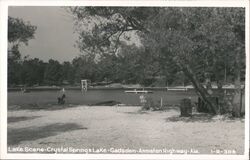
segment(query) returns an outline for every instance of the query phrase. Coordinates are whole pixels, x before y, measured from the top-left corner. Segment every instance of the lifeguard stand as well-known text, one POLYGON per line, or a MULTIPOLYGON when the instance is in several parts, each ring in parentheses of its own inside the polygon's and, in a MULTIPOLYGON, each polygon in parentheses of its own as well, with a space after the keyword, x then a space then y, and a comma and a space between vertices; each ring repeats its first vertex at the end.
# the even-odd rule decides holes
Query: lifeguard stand
POLYGON ((88 88, 88 80, 81 80, 81 88, 82 92, 85 91, 86 92, 88 88))

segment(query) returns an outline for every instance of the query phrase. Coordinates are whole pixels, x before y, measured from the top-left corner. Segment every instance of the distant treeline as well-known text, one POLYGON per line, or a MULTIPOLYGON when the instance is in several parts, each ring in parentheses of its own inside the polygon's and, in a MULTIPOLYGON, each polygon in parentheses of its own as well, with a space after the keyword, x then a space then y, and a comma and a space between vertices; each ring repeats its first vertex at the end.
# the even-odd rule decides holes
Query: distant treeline
POLYGON ((128 84, 141 84, 145 86, 162 86, 174 84, 183 84, 183 82, 187 83, 188 82, 181 73, 177 71, 177 69, 173 67, 172 70, 167 70, 169 71, 168 75, 160 74, 158 66, 153 66, 152 59, 148 59, 140 54, 134 53, 130 53, 125 56, 118 56, 113 54, 109 55, 105 55, 98 59, 94 56, 80 56, 75 58, 70 62, 66 62, 60 63, 59 61, 51 59, 47 63, 37 58, 30 58, 26 57, 21 60, 21 58, 9 58, 8 63, 8 87, 14 87, 20 85, 30 86, 39 85, 37 86, 46 85, 74 85, 79 84, 82 79, 89 79, 92 83, 105 82, 109 82, 128 84))
MULTIPOLYGON (((37 86, 46 85, 74 85, 79 84, 82 79, 89 79, 92 83, 101 82, 110 82, 128 84, 140 84, 145 86, 149 86, 186 85, 190 84, 189 80, 183 74, 174 63, 169 62, 169 66, 163 65, 167 62, 163 61, 155 61, 154 55, 146 49, 139 48, 135 46, 124 46, 122 50, 123 54, 120 55, 110 54, 103 55, 98 58, 93 55, 75 57, 71 62, 66 62, 60 63, 59 61, 51 59, 47 62, 45 62, 37 58, 31 58, 27 57, 21 58, 18 49, 12 48, 12 54, 9 54, 8 63, 8 87, 14 87, 20 85, 32 86, 37 85, 37 86), (13 56, 18 55, 20 56, 13 56)), ((221 74, 221 79, 225 79, 229 83, 233 82, 234 74, 232 68, 231 70, 229 65, 228 68, 224 68, 220 70, 221 74)), ((199 77, 201 81, 205 82, 205 73, 201 67, 199 77)), ((211 75, 212 81, 216 81, 215 78, 219 75, 211 75)), ((243 76, 241 80, 245 80, 243 76)))

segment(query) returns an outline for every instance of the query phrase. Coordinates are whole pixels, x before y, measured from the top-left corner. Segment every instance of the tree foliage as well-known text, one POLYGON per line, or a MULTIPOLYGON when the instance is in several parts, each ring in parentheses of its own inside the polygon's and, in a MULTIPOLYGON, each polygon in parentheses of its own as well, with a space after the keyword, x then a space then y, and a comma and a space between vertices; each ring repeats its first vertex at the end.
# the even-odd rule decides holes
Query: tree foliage
POLYGON ((27 45, 29 40, 34 38, 35 30, 36 32, 37 27, 32 25, 28 22, 24 22, 23 20, 18 18, 14 18, 9 16, 8 19, 8 42, 13 43, 14 43, 18 44, 22 42, 23 43, 27 45))
POLYGON ((59 62, 55 60, 51 59, 48 61, 48 65, 47 63, 44 74, 44 80, 46 84, 52 85, 56 85, 61 84, 62 81, 61 77, 62 79, 62 68, 59 62))
POLYGON ((20 67, 21 75, 20 73, 21 84, 24 84, 29 86, 36 85, 41 85, 43 83, 45 68, 45 63, 37 58, 31 59, 25 58, 20 67))
MULTIPOLYGON (((158 56, 155 62, 168 66, 169 62, 175 63, 178 69, 184 73, 187 78, 191 81, 196 90, 198 95, 207 103, 211 112, 218 113, 214 105, 208 98, 212 96, 202 84, 213 80, 218 82, 225 78, 221 72, 234 70, 235 75, 235 79, 239 79, 242 66, 244 62, 245 39, 244 35, 245 31, 244 8, 200 8, 146 7, 148 8, 140 7, 72 7, 71 11, 75 17, 79 30, 79 38, 78 45, 80 50, 97 54, 100 53, 116 53, 122 36, 127 32, 134 31, 140 36, 143 45, 148 51, 158 56), (83 26, 89 26, 86 31, 83 26), (163 58, 167 61, 161 63, 163 58), (233 69, 231 64, 237 66, 233 69), (228 61, 223 61, 226 57, 228 61), (93 18, 95 21, 93 24, 93 18)), ((148 66, 156 67, 151 62, 148 66)), ((165 69, 170 67, 159 67, 165 69)))

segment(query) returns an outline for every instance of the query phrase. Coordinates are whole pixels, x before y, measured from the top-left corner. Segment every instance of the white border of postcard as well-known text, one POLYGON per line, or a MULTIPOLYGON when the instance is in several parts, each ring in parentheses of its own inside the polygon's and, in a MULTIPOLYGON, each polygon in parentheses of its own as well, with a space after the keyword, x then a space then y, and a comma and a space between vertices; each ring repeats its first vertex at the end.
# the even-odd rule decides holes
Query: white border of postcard
POLYGON ((149 0, 130 0, 108 1, 102 0, 96 1, 90 0, 86 1, 74 0, 0 0, 0 56, 1 54, 0 61, 0 102, 1 106, 0 111, 0 132, 0 140, 1 144, 0 149, 0 159, 183 159, 202 160, 200 159, 209 160, 214 160, 218 159, 222 160, 249 160, 249 0, 212 0, 208 1, 204 0, 191 0, 187 1, 175 0, 164 0, 166 1, 156 0, 153 1, 149 0), (7 153, 7 29, 8 7, 11 6, 166 6, 185 7, 183 6, 192 7, 246 7, 246 15, 245 19, 246 23, 245 29, 246 45, 246 84, 245 95, 246 95, 245 102, 246 106, 245 125, 245 148, 244 155, 180 155, 148 154, 142 154, 138 155, 134 154, 66 154, 13 154, 7 153))

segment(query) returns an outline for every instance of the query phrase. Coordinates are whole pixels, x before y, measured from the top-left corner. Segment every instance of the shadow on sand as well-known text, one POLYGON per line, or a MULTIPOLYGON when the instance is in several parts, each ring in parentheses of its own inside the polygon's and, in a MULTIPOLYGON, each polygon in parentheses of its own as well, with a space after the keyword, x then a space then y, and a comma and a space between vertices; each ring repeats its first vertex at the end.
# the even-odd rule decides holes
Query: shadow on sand
POLYGON ((72 131, 75 130, 79 130, 83 129, 86 130, 87 128, 74 123, 67 123, 65 124, 59 123, 49 125, 40 127, 32 127, 16 129, 8 129, 7 140, 8 145, 14 145, 18 144, 22 141, 31 141, 52 136, 54 136, 61 133, 62 132, 72 131))
POLYGON ((198 114, 194 114, 190 117, 188 117, 174 116, 167 118, 166 117, 166 122, 188 122, 186 123, 191 122, 204 122, 204 123, 216 121, 213 118, 213 116, 209 114, 197 113, 198 114))
POLYGON ((130 114, 150 114, 148 112, 139 110, 140 111, 132 112, 123 112, 121 113, 130 114))
POLYGON ((19 117, 8 117, 7 119, 7 123, 11 123, 23 121, 35 119, 41 117, 39 116, 33 116, 29 117, 21 116, 19 117))
POLYGON ((244 123, 244 118, 237 118, 233 117, 229 114, 219 115, 213 115, 206 113, 193 113, 192 116, 188 117, 183 117, 176 115, 171 117, 165 118, 166 122, 195 122, 206 123, 211 122, 222 121, 228 123, 234 123, 235 121, 239 121, 243 123, 244 123))
POLYGON ((42 110, 60 110, 76 107, 80 106, 76 104, 65 104, 61 105, 57 104, 42 104, 34 103, 32 104, 26 104, 16 105, 12 105, 8 106, 8 110, 10 111, 15 110, 29 110, 33 111, 42 110))
POLYGON ((131 114, 150 114, 150 112, 166 112, 175 111, 179 111, 179 108, 175 107, 163 107, 163 108, 146 110, 142 109, 137 110, 139 111, 124 112, 122 113, 131 114))

